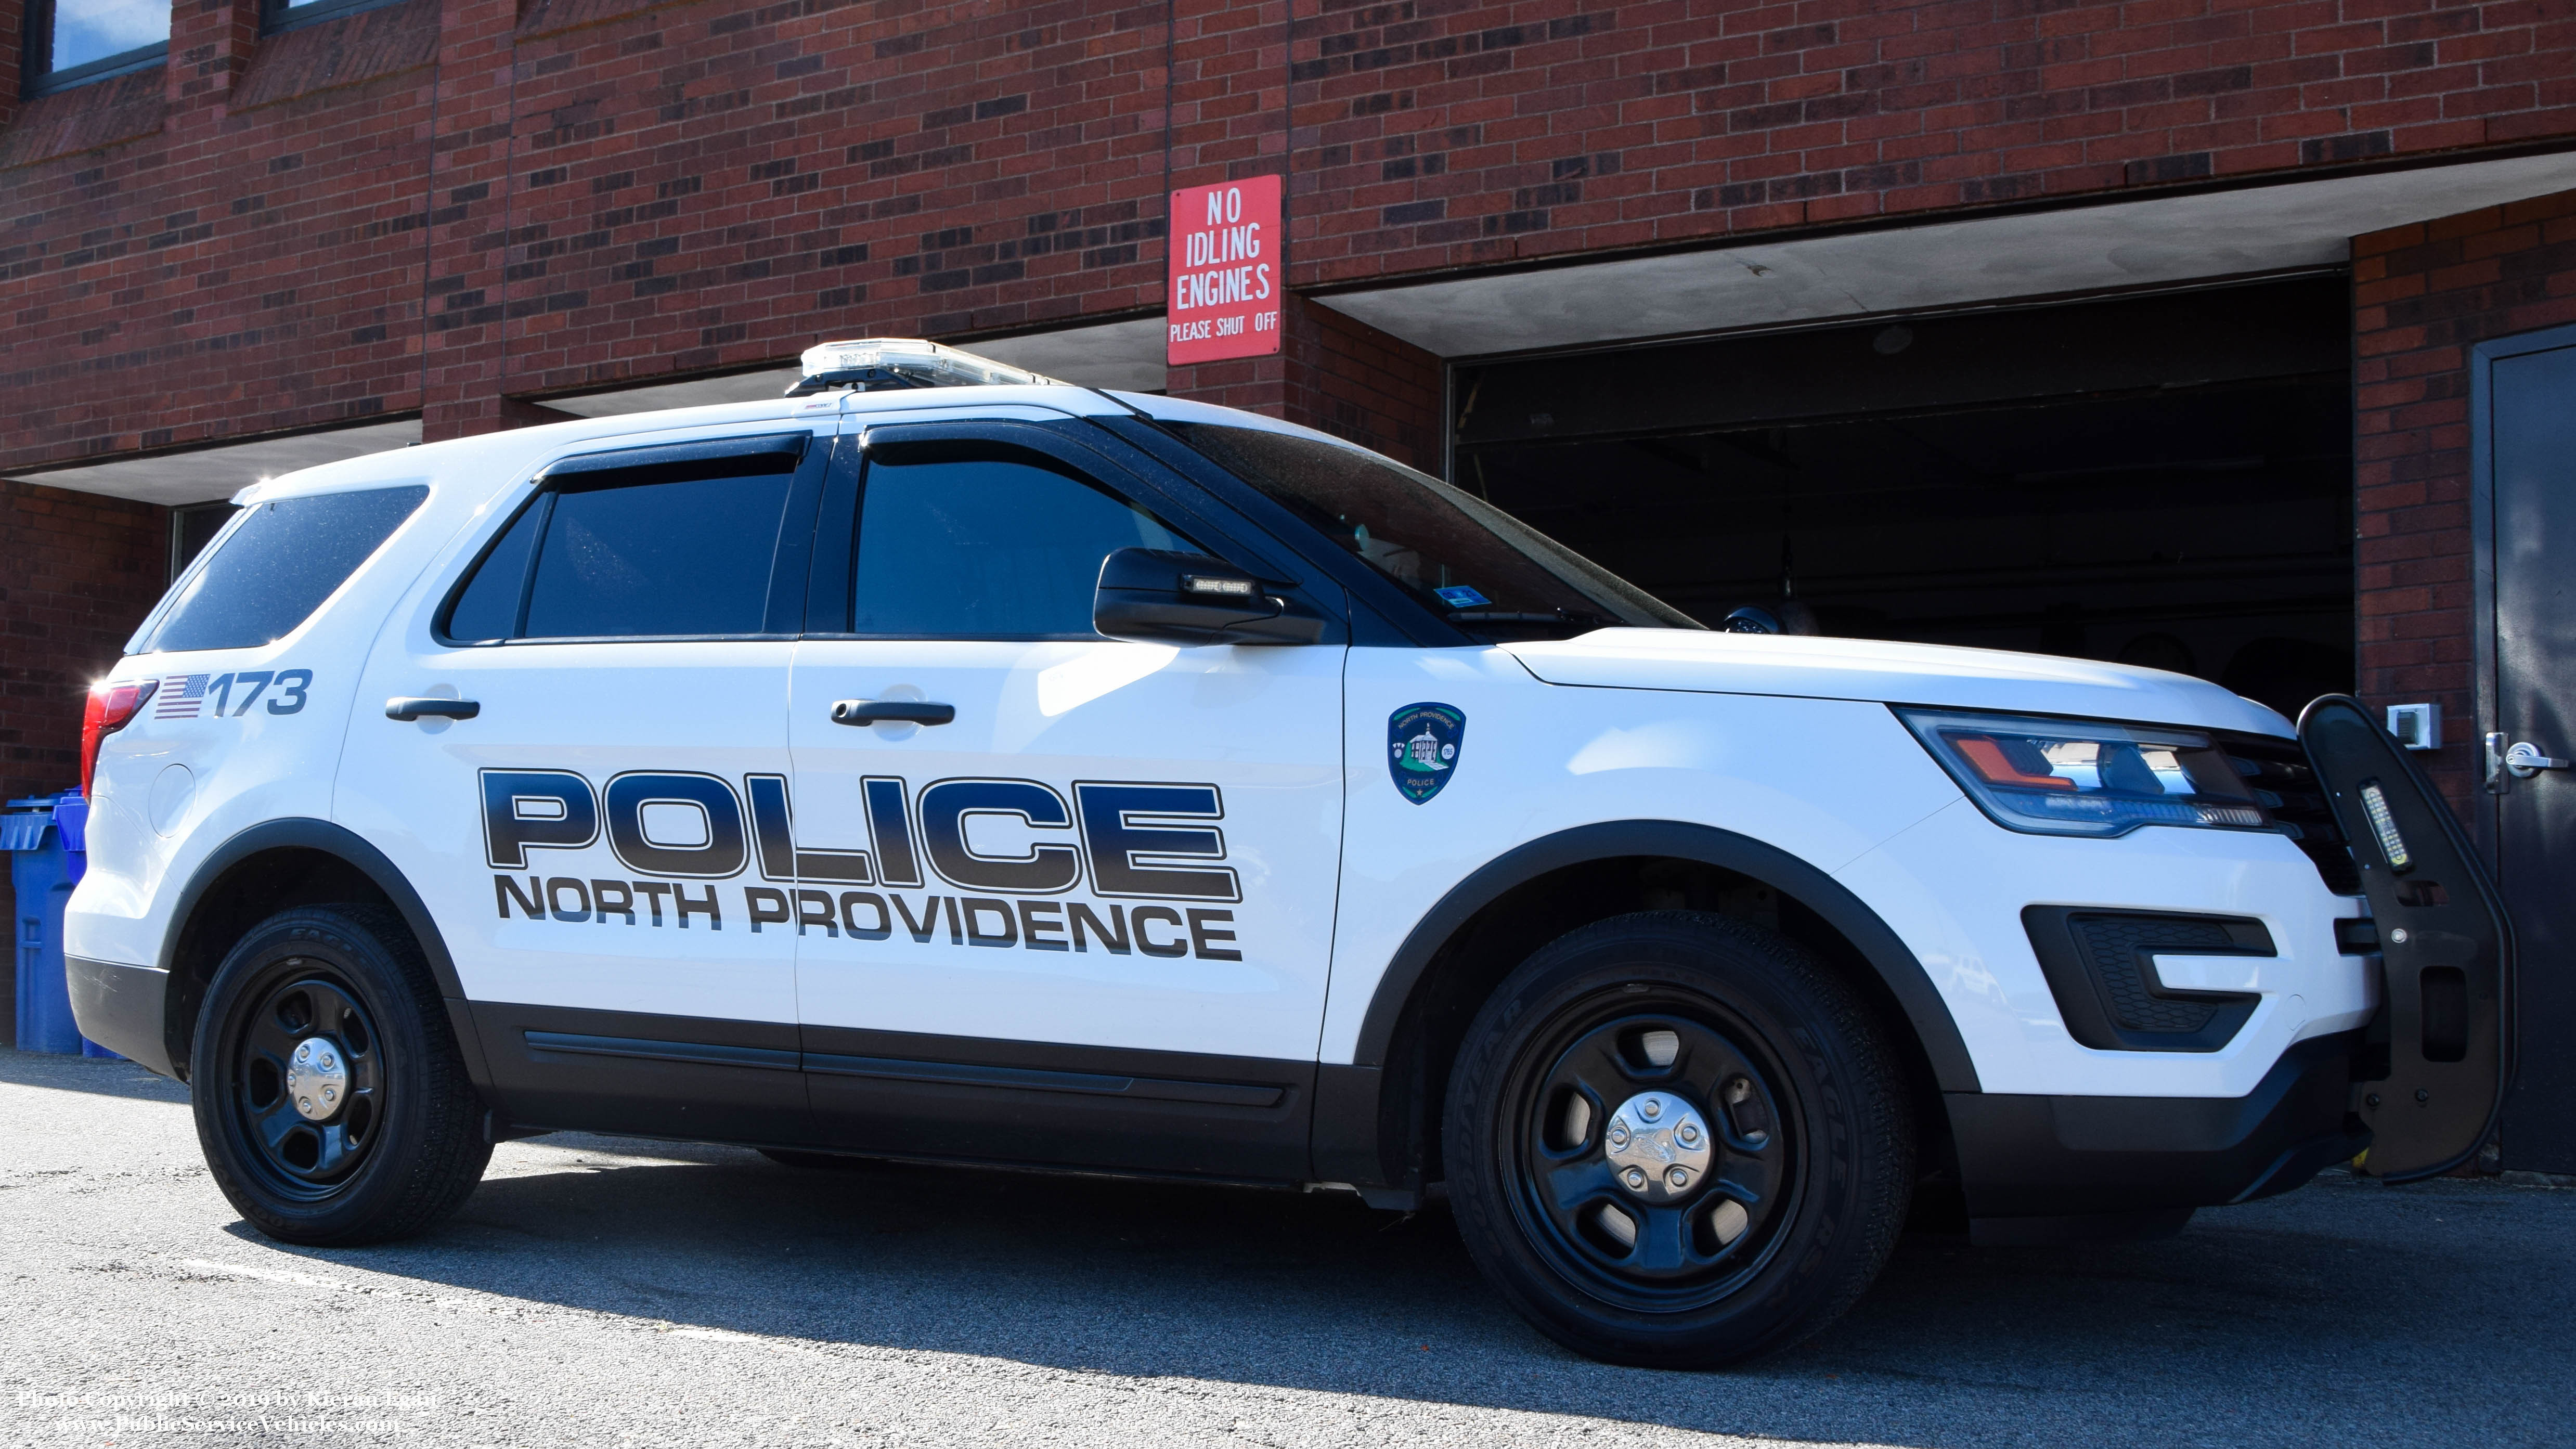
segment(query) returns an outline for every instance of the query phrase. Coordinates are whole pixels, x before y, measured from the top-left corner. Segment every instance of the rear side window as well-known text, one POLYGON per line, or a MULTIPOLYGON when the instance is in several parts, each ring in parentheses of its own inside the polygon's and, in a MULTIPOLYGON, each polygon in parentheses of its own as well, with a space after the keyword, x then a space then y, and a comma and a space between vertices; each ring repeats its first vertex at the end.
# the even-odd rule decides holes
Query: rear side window
POLYGON ((480 561, 451 606, 442 633, 455 642, 751 635, 766 629, 781 538, 803 442, 788 447, 760 439, 747 451, 665 458, 662 450, 627 466, 555 474, 480 561))
POLYGON ((296 629, 365 562, 428 496, 427 486, 411 486, 281 499, 252 506, 184 580, 149 636, 132 653, 255 647, 271 643, 296 629))
POLYGON ((1092 625, 1093 598, 1104 558, 1118 548, 1192 549, 1148 513, 1084 478, 1015 457, 945 457, 936 449, 888 449, 895 459, 927 452, 935 461, 871 461, 865 474, 858 533, 851 629, 858 634, 918 638, 1098 637, 1092 625))

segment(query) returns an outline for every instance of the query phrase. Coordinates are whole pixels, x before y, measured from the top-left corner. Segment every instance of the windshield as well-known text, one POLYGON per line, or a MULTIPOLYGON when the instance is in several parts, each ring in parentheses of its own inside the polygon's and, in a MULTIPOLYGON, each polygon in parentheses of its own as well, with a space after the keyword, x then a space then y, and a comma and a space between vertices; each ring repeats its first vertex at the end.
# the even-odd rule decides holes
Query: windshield
POLYGON ((1166 421, 1168 430, 1289 510, 1467 633, 1489 639, 1567 636, 1603 627, 1702 628, 1700 624, 1469 494, 1371 453, 1310 438, 1237 426, 1166 421))

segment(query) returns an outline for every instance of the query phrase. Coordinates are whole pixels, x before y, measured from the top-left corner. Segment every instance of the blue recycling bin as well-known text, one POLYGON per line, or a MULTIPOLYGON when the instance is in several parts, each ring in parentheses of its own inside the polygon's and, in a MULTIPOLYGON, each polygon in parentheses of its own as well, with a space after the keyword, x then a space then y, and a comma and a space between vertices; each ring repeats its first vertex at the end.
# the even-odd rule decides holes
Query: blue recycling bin
POLYGON ((16 960, 16 1045, 20 1050, 105 1057, 116 1055, 80 1037, 69 1002, 63 936, 65 906, 86 867, 85 831, 90 805, 77 789, 55 795, 11 800, 0 817, 0 848, 9 852, 16 907, 12 931, 16 960))

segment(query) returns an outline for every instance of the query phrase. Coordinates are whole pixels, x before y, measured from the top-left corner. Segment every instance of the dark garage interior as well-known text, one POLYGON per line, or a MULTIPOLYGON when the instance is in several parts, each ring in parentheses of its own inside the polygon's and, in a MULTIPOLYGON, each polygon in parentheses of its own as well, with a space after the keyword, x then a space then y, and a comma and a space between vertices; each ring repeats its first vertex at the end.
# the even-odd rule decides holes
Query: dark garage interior
POLYGON ((2141 664, 2198 675, 2294 714, 2311 697, 2354 687, 2349 283, 2340 274, 2151 297, 1943 316, 1458 367, 1453 478, 1701 619, 1715 623, 1743 604, 1769 609, 1793 632, 2008 648, 2141 664))

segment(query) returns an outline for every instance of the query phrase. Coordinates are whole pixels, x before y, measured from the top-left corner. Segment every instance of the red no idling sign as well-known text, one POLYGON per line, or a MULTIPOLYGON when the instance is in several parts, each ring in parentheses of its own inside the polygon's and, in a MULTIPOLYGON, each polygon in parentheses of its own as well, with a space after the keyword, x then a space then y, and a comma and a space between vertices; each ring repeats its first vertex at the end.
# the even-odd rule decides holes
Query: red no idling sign
POLYGON ((1281 179, 1275 174, 1172 192, 1170 218, 1167 362, 1174 365, 1274 354, 1281 350, 1281 179))

